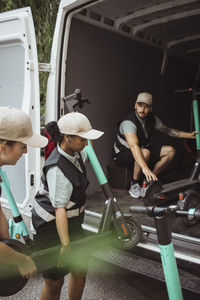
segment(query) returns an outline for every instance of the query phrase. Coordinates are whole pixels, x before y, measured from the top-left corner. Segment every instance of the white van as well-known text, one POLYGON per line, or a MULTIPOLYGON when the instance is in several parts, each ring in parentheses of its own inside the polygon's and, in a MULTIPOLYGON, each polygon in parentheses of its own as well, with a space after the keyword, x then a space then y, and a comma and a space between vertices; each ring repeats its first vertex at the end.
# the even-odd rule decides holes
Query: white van
MULTIPOLYGON (((87 115, 94 127, 105 132, 104 136, 99 140, 95 142, 95 148, 104 170, 112 160, 112 146, 115 136, 116 124, 132 107, 137 94, 142 91, 148 91, 153 94, 155 111, 165 123, 172 127, 187 130, 190 122, 190 109, 192 97, 190 93, 178 94, 173 91, 191 87, 195 81, 199 61, 200 31, 200 2, 196 0, 159 1, 155 0, 142 0, 138 1, 122 0, 61 0, 58 12, 51 52, 51 59, 49 64, 38 64, 34 26, 30 7, 0 14, 0 105, 11 105, 23 109, 31 118, 36 132, 40 132, 40 99, 38 74, 39 68, 49 72, 46 105, 46 122, 59 119, 65 112, 63 98, 79 88, 85 97, 89 99, 90 105, 86 104, 81 111, 87 115)), ((22 213, 30 217, 34 197, 40 184, 41 170, 40 149, 28 149, 28 154, 21 159, 15 168, 5 167, 15 199, 22 213)), ((87 167, 91 183, 89 193, 98 190, 99 186, 91 168, 87 167)), ((165 142, 175 143, 179 151, 184 146, 182 142, 165 137, 165 142)), ((138 247, 148 248, 158 253, 158 247, 141 243, 138 247)), ((189 241, 193 240, 199 245, 200 239, 196 237, 189 237, 189 241)), ((195 263, 200 264, 200 260, 195 253, 194 257, 195 263)), ((6 200, 3 196, 2 202, 5 207, 9 208, 6 200)), ((162 140, 163 136, 156 136, 154 140, 162 140)))

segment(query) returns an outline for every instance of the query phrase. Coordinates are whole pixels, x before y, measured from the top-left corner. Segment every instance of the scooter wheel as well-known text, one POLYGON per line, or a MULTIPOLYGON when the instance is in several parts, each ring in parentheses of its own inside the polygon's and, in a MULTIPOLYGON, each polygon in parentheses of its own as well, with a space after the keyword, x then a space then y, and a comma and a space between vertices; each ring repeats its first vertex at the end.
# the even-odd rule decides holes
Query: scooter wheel
MULTIPOLYGON (((200 196, 196 191, 192 190, 186 190, 188 191, 184 192, 185 197, 184 200, 184 210, 189 210, 191 208, 196 208, 200 207, 200 196)), ((199 220, 194 218, 194 219, 185 218, 181 218, 182 221, 184 225, 190 227, 195 225, 199 220)))
POLYGON ((130 239, 124 240, 121 246, 122 249, 128 251, 129 251, 133 250, 136 245, 141 241, 142 235, 142 228, 140 224, 132 217, 126 217, 125 215, 125 220, 127 225, 129 229, 130 235, 130 239))
MULTIPOLYGON (((0 296, 4 297, 13 295, 20 291, 26 284, 28 280, 28 279, 22 277, 19 272, 16 266, 4 263, 1 263, 0 268, 1 272, 0 273, 0 296)), ((12 239, 2 240, 1 242, 12 248, 12 249, 21 253, 25 253, 26 251, 26 247, 20 242, 16 240, 12 239)))

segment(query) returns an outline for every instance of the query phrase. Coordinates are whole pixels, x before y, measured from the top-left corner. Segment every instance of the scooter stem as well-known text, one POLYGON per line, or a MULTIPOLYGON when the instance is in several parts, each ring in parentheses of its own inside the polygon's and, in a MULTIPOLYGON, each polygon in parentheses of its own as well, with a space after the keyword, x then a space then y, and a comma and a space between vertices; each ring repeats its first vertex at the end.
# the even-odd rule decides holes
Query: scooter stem
POLYGON ((109 202, 109 207, 107 208, 101 223, 100 226, 101 230, 103 231, 108 229, 110 225, 112 220, 111 217, 114 212, 114 221, 116 229, 120 236, 124 238, 129 238, 129 229, 127 225, 124 217, 123 214, 119 208, 114 210, 113 211, 114 206, 114 202, 113 204, 114 199, 112 191, 109 185, 102 168, 95 153, 91 144, 89 140, 88 139, 88 144, 85 148, 87 154, 98 180, 103 190, 105 195, 109 202))
MULTIPOLYGON (((0 175, 2 180, 0 183, 12 212, 14 218, 15 224, 12 224, 12 226, 9 226, 9 231, 10 237, 19 239, 22 234, 25 237, 29 237, 29 234, 27 228, 21 215, 15 201, 12 193, 10 189, 9 182, 6 174, 0 167, 0 175), (16 223, 17 231, 16 233, 15 231, 14 226, 16 223)), ((13 223, 13 220, 10 221, 13 223)))
POLYGON ((94 171, 97 177, 98 181, 101 186, 106 197, 108 199, 114 196, 111 190, 109 185, 102 168, 95 153, 91 144, 89 140, 88 139, 88 144, 85 148, 87 154, 94 171))
MULTIPOLYGON (((194 119, 195 127, 195 131, 197 131, 199 133, 200 131, 199 119, 198 106, 198 101, 194 99, 193 102, 194 119)), ((198 134, 196 136, 196 144, 197 150, 200 150, 200 134, 198 134)))
POLYGON ((158 216, 154 217, 155 227, 156 227, 161 254, 161 258, 165 280, 167 288, 169 299, 170 300, 183 300, 183 298, 181 286, 176 260, 174 255, 174 251, 171 234, 171 229, 169 226, 169 222, 171 219, 172 214, 166 214, 162 216, 158 216))
POLYGON ((93 168, 98 180, 99 184, 102 185, 108 182, 103 171, 97 157, 89 140, 88 139, 88 144, 85 148, 87 154, 93 168))

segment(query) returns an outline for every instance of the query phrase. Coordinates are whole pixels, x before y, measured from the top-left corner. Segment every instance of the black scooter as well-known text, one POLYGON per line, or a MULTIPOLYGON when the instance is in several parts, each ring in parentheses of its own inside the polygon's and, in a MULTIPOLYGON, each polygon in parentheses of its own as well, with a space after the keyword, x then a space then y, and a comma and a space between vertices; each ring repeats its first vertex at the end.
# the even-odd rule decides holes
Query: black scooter
MULTIPOLYGON (((184 179, 162 185, 159 181, 149 181, 151 182, 144 181, 143 186, 141 192, 141 196, 144 200, 145 205, 151 205, 162 206, 178 198, 179 193, 184 193, 184 202, 185 206, 182 208, 186 210, 192 207, 198 207, 200 204, 200 197, 199 193, 200 183, 200 135, 197 133, 196 137, 197 157, 190 176, 189 178, 184 179)), ((200 91, 198 91, 195 86, 194 88, 190 88, 185 90, 179 90, 176 92, 193 92, 193 111, 194 117, 195 129, 198 133, 200 132, 199 117, 197 96, 200 95, 200 91)), ((194 222, 191 223, 189 219, 186 225, 193 225, 194 222)))

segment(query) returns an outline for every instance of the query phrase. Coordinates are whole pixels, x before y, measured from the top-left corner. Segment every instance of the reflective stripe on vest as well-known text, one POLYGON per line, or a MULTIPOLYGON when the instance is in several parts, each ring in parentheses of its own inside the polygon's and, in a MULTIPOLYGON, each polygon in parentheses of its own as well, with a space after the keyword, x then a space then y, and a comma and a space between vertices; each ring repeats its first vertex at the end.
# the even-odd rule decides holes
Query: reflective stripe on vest
POLYGON ((33 208, 34 208, 39 217, 47 222, 49 222, 55 219, 55 216, 46 211, 46 210, 39 205, 37 201, 35 201, 34 204, 33 208))
POLYGON ((73 209, 75 210, 70 210, 66 211, 67 218, 71 218, 77 216, 78 216, 85 210, 85 206, 84 204, 81 208, 73 209))
POLYGON ((127 148, 130 149, 128 143, 118 135, 117 134, 117 138, 120 143, 127 148))
MULTIPOLYGON (((34 206, 34 208, 39 217, 44 220, 44 221, 49 222, 55 219, 55 216, 49 213, 38 204, 37 201, 35 201, 34 206)), ((82 207, 72 210, 67 210, 66 213, 67 218, 71 218, 77 216, 79 216, 85 209, 85 205, 82 206, 82 207)))
MULTIPOLYGON (((127 142, 123 139, 117 134, 117 138, 118 142, 119 143, 124 146, 128 149, 130 149, 130 148, 127 142)), ((117 154, 121 151, 120 150, 117 146, 116 141, 114 144, 114 148, 113 146, 115 154, 117 154)))

